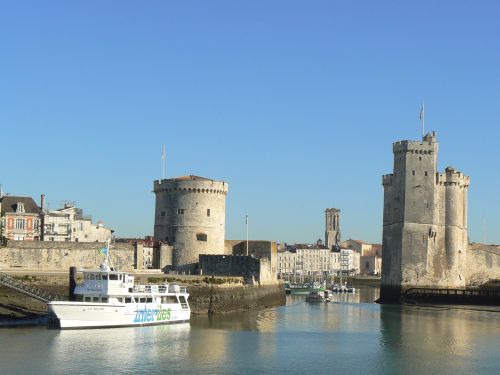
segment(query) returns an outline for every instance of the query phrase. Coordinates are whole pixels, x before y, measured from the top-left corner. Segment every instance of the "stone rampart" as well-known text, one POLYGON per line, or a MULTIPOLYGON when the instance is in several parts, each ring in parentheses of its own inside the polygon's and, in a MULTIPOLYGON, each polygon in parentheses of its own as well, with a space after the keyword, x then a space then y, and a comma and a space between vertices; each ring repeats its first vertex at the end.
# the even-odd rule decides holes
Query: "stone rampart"
POLYGON ((272 272, 270 259, 259 259, 252 256, 240 255, 199 255, 199 264, 203 274, 208 276, 212 275, 223 276, 240 276, 245 277, 247 284, 251 280, 256 280, 261 285, 277 284, 278 282, 276 274, 272 272))
MULTIPOLYGON (((83 268, 98 268, 104 259, 104 255, 98 251, 106 245, 104 243, 62 242, 22 241, 8 241, 6 246, 0 247, 0 269, 4 270, 13 269, 37 269, 41 271, 47 271, 68 270, 70 266, 76 266, 78 269, 83 268)), ((111 246, 110 255, 110 259, 112 266, 122 270, 133 270, 137 262, 136 250, 134 244, 116 244, 111 246)))
POLYGON ((467 257, 467 275, 466 273, 467 284, 471 286, 479 286, 493 280, 500 280, 500 245, 486 245, 473 243, 469 247, 467 257))

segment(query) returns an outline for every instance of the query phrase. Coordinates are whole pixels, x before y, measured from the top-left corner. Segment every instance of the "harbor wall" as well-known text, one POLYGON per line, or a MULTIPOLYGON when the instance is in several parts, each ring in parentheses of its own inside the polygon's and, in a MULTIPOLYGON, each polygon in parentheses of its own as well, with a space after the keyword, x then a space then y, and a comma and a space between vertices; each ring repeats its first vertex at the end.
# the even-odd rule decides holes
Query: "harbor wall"
MULTIPOLYGON (((104 259, 104 257, 99 251, 106 244, 94 242, 89 243, 79 242, 57 242, 35 241, 8 241, 6 246, 0 247, 0 270, 17 269, 48 271, 67 270, 72 266, 76 266, 79 268, 98 268, 104 259)), ((133 244, 124 244, 118 243, 113 245, 110 255, 110 259, 113 266, 126 271, 134 270, 137 264, 142 264, 141 259, 143 246, 139 245, 139 252, 137 246, 133 244)))
POLYGON ((203 274, 208 276, 212 275, 223 276, 239 276, 244 277, 246 284, 253 284, 257 282, 261 285, 269 285, 278 283, 278 279, 272 269, 270 260, 266 258, 259 259, 252 256, 240 255, 199 255, 199 262, 200 268, 203 274))
POLYGON ((487 245, 474 243, 469 246, 467 257, 467 270, 466 277, 468 285, 475 286, 479 286, 487 283, 491 281, 500 281, 500 245, 487 245))

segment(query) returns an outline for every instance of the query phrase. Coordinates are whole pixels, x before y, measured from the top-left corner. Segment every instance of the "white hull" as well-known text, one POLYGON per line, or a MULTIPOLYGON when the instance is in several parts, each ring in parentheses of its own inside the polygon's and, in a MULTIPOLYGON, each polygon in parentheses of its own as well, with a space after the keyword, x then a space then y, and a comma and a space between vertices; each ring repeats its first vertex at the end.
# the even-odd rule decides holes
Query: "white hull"
POLYGON ((190 308, 182 308, 180 304, 135 303, 120 304, 79 302, 53 301, 48 304, 49 310, 58 318, 60 329, 77 328, 122 327, 125 326, 138 326, 179 323, 189 321, 190 317, 190 308))

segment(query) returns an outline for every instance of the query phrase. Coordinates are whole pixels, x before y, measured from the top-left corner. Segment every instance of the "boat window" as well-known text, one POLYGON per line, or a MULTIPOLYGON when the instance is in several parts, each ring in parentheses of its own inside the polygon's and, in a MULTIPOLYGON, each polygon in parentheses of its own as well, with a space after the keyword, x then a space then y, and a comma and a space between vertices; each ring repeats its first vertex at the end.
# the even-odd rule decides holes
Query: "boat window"
POLYGON ((102 297, 102 302, 108 302, 108 298, 106 297, 102 297))
POLYGON ((179 296, 179 302, 182 304, 186 303, 186 300, 184 296, 179 296))
POLYGON ((149 296, 146 300, 147 303, 151 303, 152 302, 152 298, 150 297, 149 296))
POLYGON ((162 303, 177 303, 177 300, 175 296, 166 296, 162 297, 162 303))
POLYGON ((93 302, 99 302, 99 297, 93 297, 93 302))
POLYGON ((93 274, 88 274, 87 276, 89 280, 94 280, 95 279, 95 275, 93 274))
POLYGON ((114 274, 110 274, 109 276, 109 280, 118 280, 118 275, 114 274))
POLYGON ((118 302, 122 303, 123 302, 123 298, 121 297, 119 297, 118 300, 118 302))
POLYGON ((126 297, 125 299, 125 303, 131 303, 132 301, 133 300, 129 297, 126 297))
POLYGON ((81 302, 83 301, 83 296, 81 295, 77 295, 76 297, 76 301, 81 302))
POLYGON ((102 275, 102 279, 105 280, 109 279, 108 278, 108 275, 102 275))
POLYGON ((96 280, 101 280, 101 275, 100 274, 96 274, 95 277, 96 280))
POLYGON ((91 297, 86 296, 85 299, 84 297, 85 302, 91 302, 91 297))
POLYGON ((140 303, 145 303, 146 302, 146 298, 144 297, 140 297, 139 300, 140 303))

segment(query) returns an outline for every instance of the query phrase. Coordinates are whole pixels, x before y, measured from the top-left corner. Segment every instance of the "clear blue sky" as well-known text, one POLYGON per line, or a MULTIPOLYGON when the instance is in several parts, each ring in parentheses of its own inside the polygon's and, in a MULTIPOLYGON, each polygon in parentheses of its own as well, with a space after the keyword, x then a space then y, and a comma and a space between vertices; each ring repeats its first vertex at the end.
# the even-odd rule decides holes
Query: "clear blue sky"
POLYGON ((152 235, 154 218, 153 180, 162 177, 161 145, 167 144, 167 177, 191 174, 228 181, 226 238, 245 239, 245 212, 250 216, 250 238, 292 242, 311 242, 324 237, 324 210, 328 207, 341 208, 343 237, 381 242, 383 191, 380 175, 392 172, 392 141, 421 138, 419 110, 425 100, 427 130, 437 130, 440 144, 439 171, 450 165, 471 176, 469 207, 470 239, 479 242, 500 243, 500 111, 500 3, 496 1, 184 1, 11 1, 0 4, 0 84, 1 164, 0 183, 9 194, 38 197, 44 192, 53 210, 65 200, 74 201, 96 220, 102 220, 121 237, 152 235))

